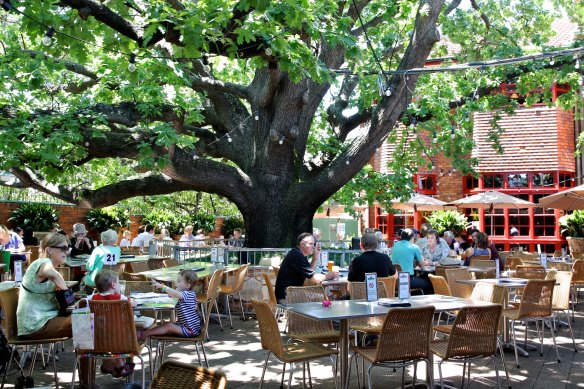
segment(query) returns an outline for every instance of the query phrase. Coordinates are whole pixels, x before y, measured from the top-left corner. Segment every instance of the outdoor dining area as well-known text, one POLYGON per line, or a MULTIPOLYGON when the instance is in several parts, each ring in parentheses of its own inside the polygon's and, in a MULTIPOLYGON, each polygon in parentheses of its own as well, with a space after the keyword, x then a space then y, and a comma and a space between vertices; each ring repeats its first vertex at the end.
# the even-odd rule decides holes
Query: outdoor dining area
MULTIPOLYGON (((94 388, 150 387, 157 388, 202 387, 197 379, 214 381, 213 387, 279 387, 284 383, 296 388, 304 382, 317 387, 398 387, 415 381, 416 385, 449 385, 474 388, 563 386, 584 381, 584 359, 581 352, 582 304, 577 298, 579 285, 584 285, 584 260, 568 261, 550 258, 544 268, 535 253, 513 252, 506 257, 508 268, 497 276, 492 264, 478 260, 467 266, 438 266, 427 272, 435 293, 428 295, 413 295, 400 300, 399 279, 378 280, 375 299, 367 295, 366 283, 348 282, 343 270, 338 279, 300 287, 289 287, 287 302, 279 305, 275 300, 274 287, 279 267, 271 256, 258 262, 240 263, 236 251, 248 251, 248 258, 262 258, 243 247, 224 252, 223 262, 211 261, 211 255, 194 257, 189 261, 177 262, 172 258, 161 259, 156 255, 129 256, 117 266, 123 293, 139 303, 134 307, 124 302, 90 302, 89 307, 95 318, 94 349, 79 349, 70 338, 43 340, 45 352, 26 353, 24 346, 34 346, 31 342, 23 343, 15 335, 14 312, 19 286, 10 280, 0 283, 0 300, 9 344, 20 346, 18 362, 25 368, 23 374, 32 376, 36 387, 79 387, 79 371, 75 370, 76 356, 109 357, 122 355, 137 361, 133 374, 118 380, 97 370, 94 388), (176 299, 154 287, 152 281, 176 288, 177 277, 185 268, 195 271, 201 283, 197 296, 203 331, 197 337, 153 336, 144 342, 138 338, 146 326, 168 322, 175 314, 176 299), (346 288, 351 291, 351 299, 337 299, 339 287, 346 288)), ((19 387, 15 380, 20 374, 15 368, 15 358, 6 378, 5 387, 19 387)), ((80 266, 79 260, 68 259, 64 266, 70 269, 80 266)), ((327 267, 319 265, 319 272, 327 273, 327 267)))

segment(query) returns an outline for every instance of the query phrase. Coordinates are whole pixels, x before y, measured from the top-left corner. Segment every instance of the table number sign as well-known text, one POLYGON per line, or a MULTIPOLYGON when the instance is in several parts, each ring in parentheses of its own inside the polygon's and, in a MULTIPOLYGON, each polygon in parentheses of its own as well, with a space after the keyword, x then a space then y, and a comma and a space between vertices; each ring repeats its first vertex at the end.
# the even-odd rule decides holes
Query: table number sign
POLYGON ((367 301, 377 301, 378 294, 377 291, 377 273, 365 273, 365 283, 366 289, 367 301))
POLYGON ((221 263, 222 265, 224 262, 224 249, 220 248, 217 251, 217 262, 221 263))
POLYGON ((14 277, 15 282, 19 283, 22 282, 23 273, 22 270, 22 261, 18 260, 15 260, 14 263, 14 277))
POLYGON ((211 250, 211 262, 217 262, 218 253, 218 249, 215 247, 214 246, 211 250))
POLYGON ((323 251, 320 253, 321 257, 321 262, 320 262, 322 267, 327 267, 328 263, 329 254, 328 251, 323 251))
POLYGON ((545 268, 547 268, 547 255, 545 253, 541 253, 543 254, 540 254, 540 259, 541 265, 545 268))
POLYGON ((410 274, 407 272, 398 272, 398 298, 401 300, 406 300, 410 298, 410 274))

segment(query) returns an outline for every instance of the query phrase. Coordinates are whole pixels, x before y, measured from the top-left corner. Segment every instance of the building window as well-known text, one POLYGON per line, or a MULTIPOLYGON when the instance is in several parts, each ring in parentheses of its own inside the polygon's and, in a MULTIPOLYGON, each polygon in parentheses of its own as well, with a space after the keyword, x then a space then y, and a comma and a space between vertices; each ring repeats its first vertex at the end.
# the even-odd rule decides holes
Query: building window
POLYGON ((467 175, 466 177, 463 177, 463 193, 467 193, 479 187, 479 179, 471 175, 467 175))
POLYGON ((528 186, 528 177, 527 173, 512 173, 508 175, 508 187, 511 188, 527 188, 528 186))
POLYGON ((560 173, 559 176, 559 187, 562 188, 569 188, 573 186, 574 186, 574 178, 573 174, 565 173, 560 173))
POLYGON ((490 213, 489 210, 485 210, 485 232, 490 235, 500 236, 504 235, 505 229, 505 217, 502 209, 493 209, 493 214, 490 213))
MULTIPOLYGON (((545 236, 555 236, 555 232, 556 220, 555 215, 553 209, 545 209, 541 207, 535 207, 533 213, 534 211, 534 234, 536 237, 545 236)), ((534 194, 533 197, 533 203, 539 203, 539 199, 548 195, 544 194, 534 194)))
POLYGON ((384 235, 387 234, 387 224, 388 214, 381 209, 382 208, 377 208, 376 223, 376 228, 378 228, 384 235))
MULTIPOLYGON (((518 231, 518 236, 529 236, 530 232, 529 211, 528 209, 509 209, 509 220, 508 218, 509 227, 514 226, 518 231)), ((529 196, 525 194, 523 195, 516 195, 514 196, 527 201, 530 201, 529 196)))
POLYGON ((436 174, 419 174, 415 176, 417 187, 418 193, 429 195, 436 194, 436 174))
POLYGON ((503 176, 500 174, 485 174, 483 177, 483 187, 486 189, 498 188, 502 188, 503 186, 503 176))
POLYGON ((553 186, 555 185, 554 174, 552 173, 533 173, 532 176, 532 186, 535 187, 544 187, 553 186))
POLYGON ((403 229, 407 227, 411 228, 414 224, 414 217, 412 213, 398 213, 393 215, 393 234, 394 236, 398 236, 398 232, 402 229, 403 229))

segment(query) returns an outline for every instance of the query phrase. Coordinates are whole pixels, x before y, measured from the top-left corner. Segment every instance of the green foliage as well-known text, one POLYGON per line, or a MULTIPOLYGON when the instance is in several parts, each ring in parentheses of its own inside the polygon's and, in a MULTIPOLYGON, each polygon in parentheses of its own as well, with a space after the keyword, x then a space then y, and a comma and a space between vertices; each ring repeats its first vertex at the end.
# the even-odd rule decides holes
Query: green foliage
POLYGON ((439 211, 433 212, 430 216, 426 217, 426 221, 430 223, 435 230, 442 234, 446 231, 450 231, 456 234, 460 233, 465 230, 467 222, 466 217, 461 213, 457 211, 452 211, 448 210, 446 211, 439 211))
POLYGON ((128 225, 129 219, 128 211, 117 208, 104 208, 102 209, 92 209, 86 214, 86 218, 89 228, 97 231, 101 233, 109 229, 112 229, 116 231, 128 225))
POLYGON ((222 234, 226 237, 232 236, 233 235, 233 231, 237 228, 239 228, 243 230, 245 227, 244 220, 240 217, 234 216, 230 216, 232 217, 226 217, 222 226, 221 229, 222 234))
POLYGON ((185 226, 191 224, 191 218, 185 215, 164 209, 156 209, 144 215, 142 222, 144 224, 152 224, 155 228, 155 233, 159 233, 161 228, 166 228, 169 232, 171 236, 182 234, 185 226))
POLYGON ((59 219, 59 213, 49 205, 37 203, 30 203, 26 204, 23 204, 18 208, 11 212, 11 216, 8 220, 12 222, 17 226, 26 227, 32 227, 34 231, 50 231, 50 230, 55 222, 56 224, 59 219))
POLYGON ((576 210, 568 215, 564 215, 559 219, 559 223, 561 228, 561 233, 565 236, 573 237, 578 238, 584 237, 584 210, 576 210))

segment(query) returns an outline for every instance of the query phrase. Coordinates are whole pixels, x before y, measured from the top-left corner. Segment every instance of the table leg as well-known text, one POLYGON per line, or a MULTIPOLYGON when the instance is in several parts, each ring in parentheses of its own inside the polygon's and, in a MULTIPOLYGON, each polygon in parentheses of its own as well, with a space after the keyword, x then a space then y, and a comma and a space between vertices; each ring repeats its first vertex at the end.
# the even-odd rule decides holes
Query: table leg
POLYGON ((340 337, 339 354, 340 366, 341 388, 344 389, 348 387, 348 383, 349 379, 348 374, 348 358, 349 336, 349 332, 348 319, 340 319, 340 337))

